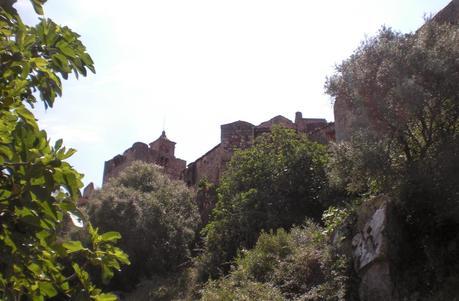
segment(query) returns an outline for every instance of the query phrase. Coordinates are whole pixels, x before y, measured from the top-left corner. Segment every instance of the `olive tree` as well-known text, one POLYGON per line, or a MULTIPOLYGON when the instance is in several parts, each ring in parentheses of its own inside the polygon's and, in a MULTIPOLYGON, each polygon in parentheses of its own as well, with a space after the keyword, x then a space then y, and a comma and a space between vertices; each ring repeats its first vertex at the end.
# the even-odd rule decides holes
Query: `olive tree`
POLYGON ((349 117, 350 127, 355 133, 362 132, 368 137, 370 133, 380 140, 386 140, 387 144, 400 158, 392 157, 395 163, 410 163, 427 158, 446 145, 456 142, 459 124, 459 88, 457 84, 459 80, 459 29, 457 25, 443 24, 428 21, 419 31, 409 34, 402 34, 384 27, 376 37, 365 40, 352 56, 337 67, 336 73, 327 79, 326 88, 327 92, 350 111, 349 117))
MULTIPOLYGON (((459 263, 457 259, 459 238, 457 234, 459 227, 459 112, 459 25, 441 24, 428 20, 425 25, 415 33, 403 34, 384 28, 375 37, 365 40, 352 56, 337 67, 336 73, 327 80, 326 89, 346 111, 353 136, 350 140, 336 145, 330 161, 330 173, 334 182, 346 187, 348 191, 355 194, 376 193, 390 194, 397 203, 404 221, 408 249, 401 260, 404 269, 415 275, 418 287, 411 290, 432 291, 447 283, 457 288, 459 263)), ((411 279, 408 275, 404 280, 411 279)))

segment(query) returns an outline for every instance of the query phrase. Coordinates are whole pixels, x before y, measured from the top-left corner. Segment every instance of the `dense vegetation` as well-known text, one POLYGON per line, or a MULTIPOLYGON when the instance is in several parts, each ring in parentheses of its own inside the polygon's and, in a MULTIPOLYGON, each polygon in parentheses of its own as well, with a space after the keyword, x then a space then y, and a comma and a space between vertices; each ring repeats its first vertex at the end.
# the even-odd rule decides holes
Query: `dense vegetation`
MULTIPOLYGON (((40 99, 48 109, 62 92, 61 80, 73 72, 84 76, 88 70, 94 71, 93 62, 75 33, 43 17, 36 26, 26 26, 12 6, 15 1, 3 1, 0 10, 0 222, 0 300, 116 300, 114 295, 101 293, 100 285, 116 290, 134 290, 127 300, 359 300, 355 284, 359 279, 353 273, 350 239, 356 230, 356 216, 367 207, 365 201, 372 196, 385 194, 399 212, 401 241, 392 272, 400 297, 409 300, 453 300, 459 292, 459 26, 429 22, 415 33, 403 35, 385 27, 374 37, 365 40, 352 56, 337 67, 336 73, 327 79, 326 91, 349 110, 349 140, 327 146, 317 144, 292 130, 277 127, 257 138, 253 147, 235 152, 218 186, 202 181, 198 190, 206 200, 216 196, 217 201, 207 224, 207 211, 200 220, 194 192, 182 182, 170 180, 157 166, 136 161, 93 195, 83 213, 76 207, 82 176, 65 161, 75 150, 63 148, 61 139, 51 146, 45 131, 40 129, 30 108, 40 99), (112 244, 117 241, 130 257, 132 264, 121 269, 121 265, 130 263, 125 253, 112 244), (70 221, 83 228, 75 231, 70 221)), ((43 0, 32 0, 36 13, 43 15, 43 0)), ((214 204, 206 203, 200 209, 207 210, 214 204)))
MULTIPOLYGON (((459 231, 459 99, 459 30, 457 25, 428 23, 415 34, 404 35, 385 28, 380 31, 379 35, 364 42, 354 55, 339 66, 335 75, 327 81, 327 91, 341 101, 345 101, 356 117, 350 124, 354 134, 351 141, 334 146, 331 167, 332 182, 345 188, 354 195, 385 193, 391 196, 396 202, 404 220, 405 246, 400 258, 400 283, 404 283, 407 293, 418 291, 428 299, 440 291, 447 291, 454 296, 459 280, 459 231)), ((449 299, 445 295, 439 299, 449 299)))
POLYGON ((292 228, 288 234, 282 227, 274 233, 262 233, 253 249, 244 252, 236 259, 235 266, 229 275, 215 281, 209 281, 203 292, 202 300, 311 300, 345 300, 349 280, 347 276, 349 265, 345 256, 339 255, 339 251, 330 244, 325 230, 309 221, 306 226, 292 228))
POLYGON ((182 181, 173 181, 163 174, 159 167, 144 162, 134 162, 118 176, 107 183, 101 190, 96 192, 91 200, 88 210, 91 221, 102 230, 115 230, 122 234, 122 239, 118 245, 129 254, 131 265, 124 269, 122 273, 115 276, 113 286, 119 289, 131 289, 142 280, 154 276, 164 276, 169 273, 173 273, 184 267, 190 259, 190 249, 199 221, 199 217, 193 194, 182 181))
MULTIPOLYGON (((75 205, 80 195, 79 190, 82 186, 81 175, 65 160, 76 151, 62 146, 62 139, 51 146, 46 133, 40 129, 31 110, 37 99, 42 101, 47 108, 52 107, 57 97, 62 94, 61 76, 65 80, 72 71, 77 75, 86 75, 87 69, 94 71, 93 62, 75 33, 68 28, 60 26, 44 16, 35 27, 26 26, 12 5, 15 1, 2 1, 0 8, 0 214, 0 300, 42 300, 55 297, 61 300, 116 300, 114 295, 104 294, 92 283, 86 270, 90 266, 98 266, 104 281, 108 281, 113 270, 119 270, 122 263, 129 263, 126 255, 112 244, 120 238, 119 233, 109 232, 101 235, 86 220, 82 226, 88 237, 88 243, 69 240, 58 233, 69 219, 76 220, 83 218, 75 205)), ((33 7, 39 15, 43 15, 43 5, 46 0, 32 0, 33 7)))
POLYGON ((325 147, 310 141, 304 136, 292 130, 274 127, 271 134, 263 135, 256 139, 254 147, 237 152, 233 157, 217 189, 218 198, 209 223, 204 230, 205 251, 201 258, 204 271, 213 277, 218 276, 220 270, 227 271, 231 262, 240 248, 252 248, 258 239, 259 233, 263 230, 267 231, 282 228, 288 229, 293 225, 302 224, 306 217, 320 220, 322 212, 326 207, 327 179, 325 169, 327 158, 325 147))

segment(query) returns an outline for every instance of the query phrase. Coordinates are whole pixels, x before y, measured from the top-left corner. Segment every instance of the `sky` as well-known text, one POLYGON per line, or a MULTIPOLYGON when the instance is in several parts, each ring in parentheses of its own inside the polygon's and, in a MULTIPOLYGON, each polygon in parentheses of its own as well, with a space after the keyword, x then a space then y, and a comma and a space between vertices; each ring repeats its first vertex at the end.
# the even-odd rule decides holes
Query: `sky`
MULTIPOLYGON (((258 124, 277 115, 282 115, 293 120, 296 111, 301 111, 304 117, 333 119, 332 99, 324 93, 325 78, 333 74, 335 66, 351 55, 364 38, 374 36, 383 25, 402 32, 414 31, 423 24, 425 16, 433 15, 448 4, 450 0, 338 0, 318 1, 296 0, 132 0, 49 0, 45 6, 46 17, 79 33, 95 63, 97 73, 84 78, 65 80, 63 94, 52 109, 45 110, 39 105, 35 110, 40 126, 46 130, 53 141, 63 137, 65 145, 79 150, 69 161, 81 173, 85 174, 84 183, 94 182, 96 186, 101 186, 104 163, 138 141, 149 143, 158 138, 164 128, 169 139, 176 141, 176 156, 190 163, 220 142, 220 125, 240 120, 258 124)), ((29 24, 35 23, 34 15, 28 0, 19 0, 15 7, 29 24)))

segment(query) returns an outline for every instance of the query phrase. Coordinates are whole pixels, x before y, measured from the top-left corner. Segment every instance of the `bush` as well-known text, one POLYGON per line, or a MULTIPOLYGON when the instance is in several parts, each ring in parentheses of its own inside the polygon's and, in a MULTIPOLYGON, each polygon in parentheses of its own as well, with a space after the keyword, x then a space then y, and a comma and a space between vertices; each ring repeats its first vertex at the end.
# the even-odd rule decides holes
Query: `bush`
POLYGON ((230 276, 219 281, 210 281, 203 293, 201 301, 246 301, 253 300, 276 301, 281 301, 285 300, 282 296, 279 290, 267 284, 246 280, 238 281, 230 276))
MULTIPOLYGON (((209 281, 204 290, 203 297, 213 296, 217 300, 231 300, 223 298, 225 293, 250 291, 252 287, 259 286, 270 292, 279 292, 283 300, 345 300, 348 289, 348 279, 347 274, 349 266, 345 257, 340 256, 328 242, 328 236, 324 235, 324 229, 310 222, 304 227, 295 227, 288 233, 282 229, 277 230, 275 234, 262 232, 253 250, 245 251, 236 259, 236 265, 228 276, 216 281, 209 281)), ((272 300, 270 299, 237 299, 233 300, 272 300)))
POLYGON ((142 278, 165 274, 176 271, 189 260, 191 243, 194 238, 199 221, 197 209, 192 192, 181 181, 173 181, 163 174, 159 167, 144 162, 135 162, 112 180, 96 193, 89 203, 88 213, 93 223, 102 229, 111 229, 122 233, 123 238, 120 244, 129 255, 131 260, 131 266, 115 277, 114 285, 124 289, 131 288, 142 278))
POLYGON ((221 270, 228 271, 231 261, 237 253, 238 248, 253 248, 261 230, 267 231, 279 228, 289 228, 295 224, 301 224, 307 216, 318 221, 326 205, 328 183, 325 170, 325 165, 327 161, 327 154, 324 146, 309 141, 305 136, 296 133, 292 130, 274 127, 270 134, 265 134, 258 138, 253 147, 236 153, 233 157, 221 181, 217 191, 218 197, 216 206, 212 213, 211 220, 204 230, 205 252, 201 259, 201 264, 209 275, 217 276, 221 270))

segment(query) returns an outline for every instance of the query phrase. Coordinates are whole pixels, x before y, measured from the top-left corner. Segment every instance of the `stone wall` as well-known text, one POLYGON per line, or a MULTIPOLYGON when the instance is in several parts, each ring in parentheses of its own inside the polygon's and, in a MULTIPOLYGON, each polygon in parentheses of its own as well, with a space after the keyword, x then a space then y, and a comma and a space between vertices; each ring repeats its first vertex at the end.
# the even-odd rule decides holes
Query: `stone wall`
POLYGON ((303 118, 301 113, 297 111, 294 122, 283 116, 279 115, 256 126, 248 122, 242 121, 238 121, 227 124, 221 125, 221 139, 220 143, 205 154, 190 164, 186 168, 186 162, 175 157, 175 142, 169 140, 163 132, 159 138, 148 145, 144 143, 138 142, 134 143, 132 147, 126 150, 122 155, 118 155, 111 159, 105 162, 103 180, 103 185, 111 178, 117 176, 124 169, 133 162, 137 160, 158 165, 163 167, 165 172, 173 179, 182 179, 190 186, 196 186, 202 179, 206 179, 212 183, 217 184, 228 163, 231 159, 235 151, 239 149, 245 149, 253 145, 255 139, 264 133, 269 132, 274 125, 279 125, 283 127, 293 129, 299 132, 307 134, 313 140, 322 143, 327 143, 335 140, 335 132, 334 123, 327 123, 326 119, 314 118, 303 118))
POLYGON ((134 161, 141 161, 158 165, 163 167, 166 175, 173 179, 181 179, 186 166, 186 161, 175 157, 175 142, 170 141, 163 132, 160 137, 149 145, 139 142, 134 143, 131 148, 127 149, 122 155, 118 155, 104 163, 103 184, 106 184, 109 179, 116 176, 134 161))
POLYGON ((222 151, 221 153, 223 162, 227 162, 231 159, 232 155, 236 149, 245 149, 253 145, 254 139, 254 126, 250 123, 243 121, 237 121, 232 123, 221 125, 221 145, 222 151))
POLYGON ((433 20, 437 22, 446 23, 459 24, 459 0, 452 0, 446 7, 436 14, 433 18, 433 20))
POLYGON ((244 121, 237 121, 232 123, 221 125, 221 143, 195 161, 189 164, 185 173, 184 179, 187 184, 191 186, 197 185, 201 179, 205 178, 215 184, 218 182, 228 163, 237 149, 245 149, 253 145, 255 139, 264 133, 270 132, 272 127, 276 125, 296 130, 307 135, 313 140, 324 144, 335 140, 335 128, 334 123, 327 123, 326 119, 316 118, 303 118, 301 113, 297 112, 295 118, 295 122, 281 115, 276 116, 269 120, 261 123, 257 126, 244 121))
POLYGON ((219 144, 195 161, 189 164, 184 173, 184 180, 188 186, 194 186, 198 184, 201 180, 206 179, 212 183, 218 183, 220 175, 222 169, 222 151, 221 144, 219 144))
MULTIPOLYGON (((297 111, 294 122, 283 116, 279 115, 256 126, 248 122, 242 121, 221 125, 221 140, 219 144, 187 166, 185 161, 175 157, 175 142, 169 140, 164 131, 160 137, 148 145, 141 142, 136 142, 121 155, 116 156, 110 160, 106 161, 104 166, 103 185, 111 178, 116 176, 134 161, 141 161, 162 166, 164 171, 170 178, 183 180, 188 186, 196 188, 203 179, 213 186, 219 183, 220 179, 235 151, 239 149, 245 149, 252 146, 256 138, 264 133, 270 132, 273 126, 278 125, 298 131, 307 135, 313 140, 322 143, 327 143, 335 139, 334 123, 327 123, 326 119, 312 118, 303 118, 301 113, 297 111)), ((198 191, 196 201, 199 206, 202 222, 206 223, 210 212, 215 204, 216 190, 198 191)), ((88 198, 82 197, 80 204, 87 203, 88 198)))

